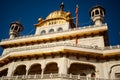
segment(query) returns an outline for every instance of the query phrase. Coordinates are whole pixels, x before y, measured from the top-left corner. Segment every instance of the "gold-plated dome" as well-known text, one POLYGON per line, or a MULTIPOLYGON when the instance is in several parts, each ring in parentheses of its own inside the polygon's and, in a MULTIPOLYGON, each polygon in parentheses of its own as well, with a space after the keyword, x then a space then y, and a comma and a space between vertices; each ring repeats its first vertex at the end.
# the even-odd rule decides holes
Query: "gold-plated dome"
POLYGON ((35 27, 48 26, 48 25, 61 24, 68 22, 71 24, 73 24, 72 17, 71 18, 71 13, 70 12, 66 12, 63 10, 64 6, 63 2, 60 6, 60 10, 55 11, 50 13, 46 18, 46 19, 39 18, 38 20, 38 24, 35 24, 35 27))
POLYGON ((60 11, 55 11, 49 14, 46 19, 50 19, 61 18, 67 19, 68 17, 70 19, 71 18, 70 13, 71 12, 67 12, 59 10, 60 11))
POLYGON ((51 19, 60 18, 64 18, 66 21, 69 17, 69 20, 71 18, 70 13, 71 12, 65 12, 64 9, 64 3, 62 2, 60 6, 60 10, 56 11, 53 12, 49 14, 46 18, 47 19, 51 19), (67 18, 67 19, 66 20, 66 18, 67 18))

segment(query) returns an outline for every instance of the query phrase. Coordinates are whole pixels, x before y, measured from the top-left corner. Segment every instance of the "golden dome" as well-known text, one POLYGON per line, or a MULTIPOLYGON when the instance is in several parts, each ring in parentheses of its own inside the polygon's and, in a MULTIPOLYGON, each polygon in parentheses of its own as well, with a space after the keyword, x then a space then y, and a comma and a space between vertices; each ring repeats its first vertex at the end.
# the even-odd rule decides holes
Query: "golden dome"
POLYGON ((46 18, 46 19, 50 19, 61 18, 67 19, 68 17, 70 19, 71 18, 70 13, 71 12, 67 12, 59 10, 60 11, 55 11, 49 14, 46 18))
POLYGON ((70 12, 66 12, 63 10, 64 6, 63 2, 60 6, 60 10, 52 12, 46 17, 46 19, 39 18, 38 20, 38 24, 35 24, 35 27, 45 26, 57 24, 62 24, 68 22, 72 25, 73 25, 72 16, 71 18, 71 13, 70 12))

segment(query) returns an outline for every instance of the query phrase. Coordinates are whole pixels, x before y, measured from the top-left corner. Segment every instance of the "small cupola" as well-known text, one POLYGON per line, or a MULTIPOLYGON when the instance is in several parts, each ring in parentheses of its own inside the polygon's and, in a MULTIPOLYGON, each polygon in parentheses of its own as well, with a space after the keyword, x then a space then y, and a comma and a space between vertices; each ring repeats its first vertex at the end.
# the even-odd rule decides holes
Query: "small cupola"
POLYGON ((19 36, 19 33, 23 30, 23 26, 22 25, 19 21, 14 21, 16 22, 12 22, 10 25, 10 32, 9 30, 10 39, 14 39, 14 38, 19 36))
POLYGON ((92 8, 89 12, 90 15, 92 20, 94 23, 94 25, 102 25, 104 21, 105 11, 106 10, 102 7, 100 6, 96 6, 92 8))

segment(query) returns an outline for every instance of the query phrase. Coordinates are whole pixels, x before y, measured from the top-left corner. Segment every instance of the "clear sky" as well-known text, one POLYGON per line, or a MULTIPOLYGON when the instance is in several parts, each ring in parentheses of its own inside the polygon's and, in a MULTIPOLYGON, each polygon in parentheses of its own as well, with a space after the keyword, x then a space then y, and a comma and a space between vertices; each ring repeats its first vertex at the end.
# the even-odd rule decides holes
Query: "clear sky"
MULTIPOLYGON (((64 10, 66 11, 70 11, 72 13, 72 17, 75 17, 75 7, 77 3, 79 6, 79 27, 90 25, 92 25, 92 22, 89 15, 89 11, 93 6, 100 5, 106 9, 105 22, 106 23, 108 24, 109 32, 109 37, 110 43, 111 45, 115 45, 120 44, 120 8, 120 0, 0 0, 0 35, 0 40, 4 39, 9 38, 9 30, 10 26, 9 26, 11 22, 20 20, 24 28, 23 33, 22 31, 21 35, 29 35, 34 34, 35 30, 34 24, 36 24, 38 20, 39 17, 42 17, 44 19, 48 16, 50 12, 52 12, 56 10, 59 10, 59 6, 63 1, 65 6, 64 10)), ((2 48, 0 48, 0 55, 2 52, 2 48)))

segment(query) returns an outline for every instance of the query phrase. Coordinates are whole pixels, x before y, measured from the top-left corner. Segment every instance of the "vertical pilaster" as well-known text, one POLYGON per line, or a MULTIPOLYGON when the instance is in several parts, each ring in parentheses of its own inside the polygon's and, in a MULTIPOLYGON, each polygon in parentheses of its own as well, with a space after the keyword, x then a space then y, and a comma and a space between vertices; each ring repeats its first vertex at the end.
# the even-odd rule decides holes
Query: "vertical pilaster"
POLYGON ((104 78, 102 77, 107 78, 108 78, 108 68, 106 64, 107 63, 101 63, 97 65, 96 66, 96 70, 95 74, 96 72, 96 77, 100 78, 104 78))
POLYGON ((43 78, 44 71, 44 67, 43 69, 42 67, 41 78, 43 78))
POLYGON ((108 66, 107 67, 108 63, 103 63, 103 69, 102 70, 104 71, 101 71, 105 73, 103 73, 104 77, 103 75, 104 78, 109 78, 109 77, 108 73, 109 75, 108 70, 109 67, 108 66))
POLYGON ((43 76, 46 64, 43 62, 41 66, 42 71, 41 74, 41 78, 43 78, 43 76))
POLYGON ((67 60, 64 56, 63 58, 61 58, 58 64, 58 68, 59 68, 58 74, 67 74, 68 67, 67 66, 68 62, 67 64, 67 60))
POLYGON ((26 75, 28 75, 29 70, 30 66, 27 65, 26 68, 26 75))
POLYGON ((8 71, 7 76, 12 76, 14 71, 14 65, 15 67, 14 63, 16 62, 12 62, 12 64, 11 62, 8 68, 8 71))

